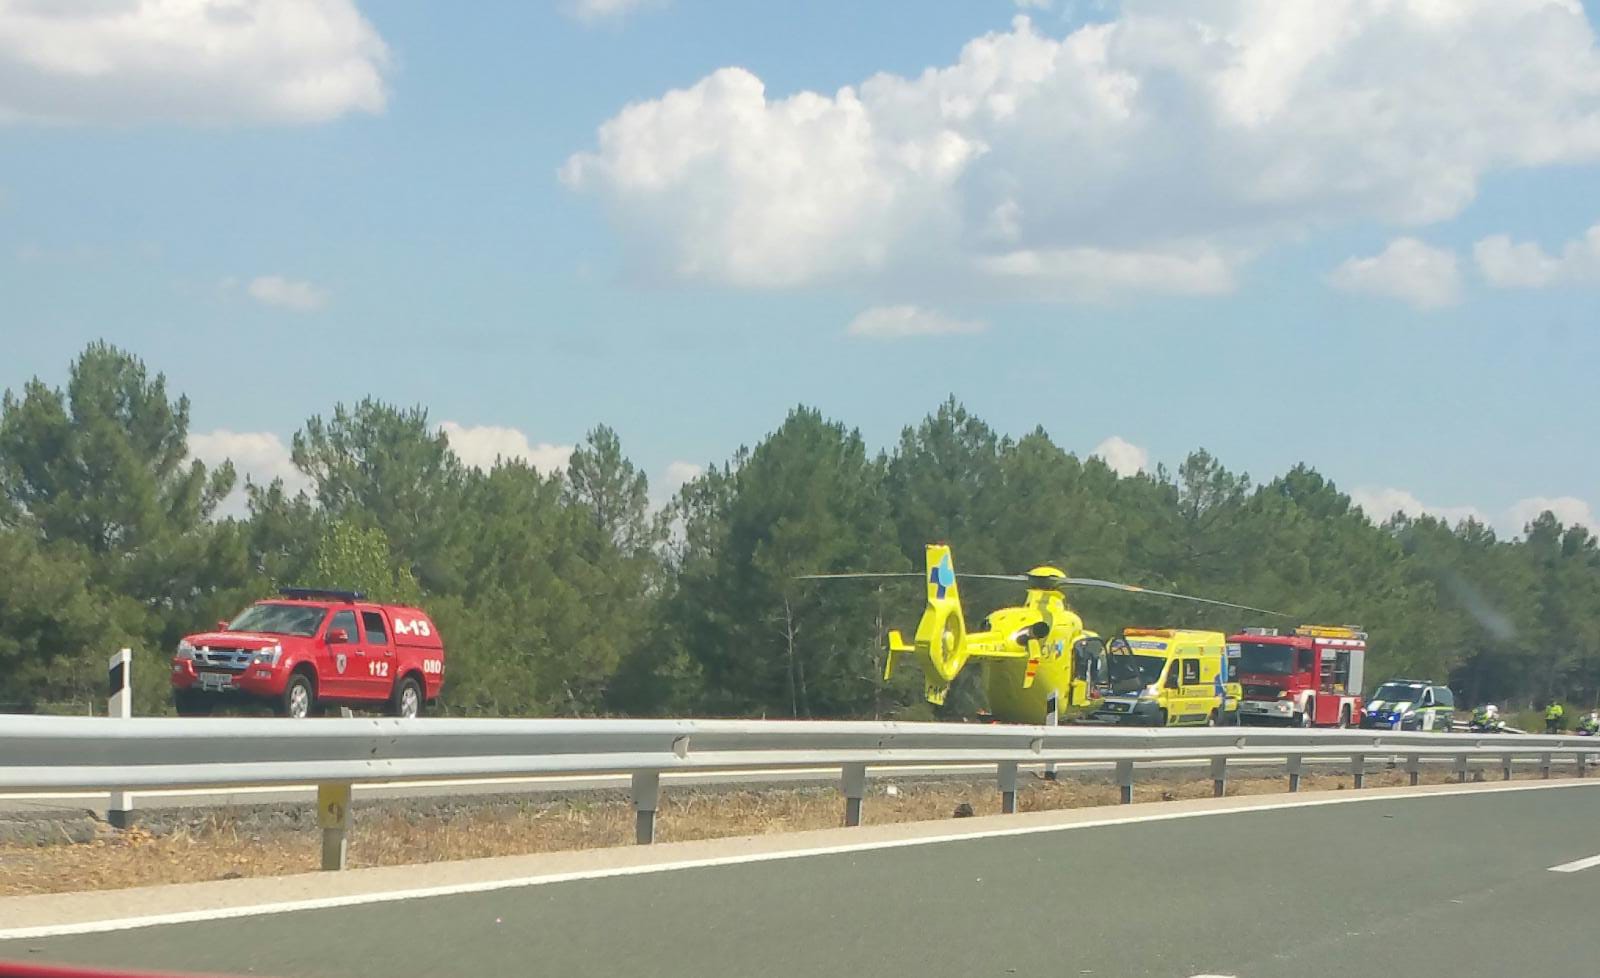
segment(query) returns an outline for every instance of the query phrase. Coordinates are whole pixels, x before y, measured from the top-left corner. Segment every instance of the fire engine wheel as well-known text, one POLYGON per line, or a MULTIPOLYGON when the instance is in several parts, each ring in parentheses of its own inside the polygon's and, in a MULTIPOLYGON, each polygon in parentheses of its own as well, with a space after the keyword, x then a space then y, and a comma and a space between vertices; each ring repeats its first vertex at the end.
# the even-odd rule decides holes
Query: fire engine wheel
POLYGON ((1346 706, 1341 709, 1340 717, 1338 725, 1340 729, 1348 729, 1350 726, 1351 716, 1349 707, 1346 706))
POLYGON ((422 694, 420 686, 414 678, 408 676, 400 681, 395 690, 390 703, 390 713, 394 716, 407 719, 419 717, 422 712, 422 694))
POLYGON ((280 716, 298 719, 310 717, 315 706, 315 694, 310 677, 303 673, 296 673, 290 677, 280 701, 277 705, 277 711, 280 716))
POLYGON ((1314 707, 1312 701, 1307 700, 1306 709, 1296 717, 1296 725, 1302 728, 1310 728, 1313 724, 1313 715, 1314 707))

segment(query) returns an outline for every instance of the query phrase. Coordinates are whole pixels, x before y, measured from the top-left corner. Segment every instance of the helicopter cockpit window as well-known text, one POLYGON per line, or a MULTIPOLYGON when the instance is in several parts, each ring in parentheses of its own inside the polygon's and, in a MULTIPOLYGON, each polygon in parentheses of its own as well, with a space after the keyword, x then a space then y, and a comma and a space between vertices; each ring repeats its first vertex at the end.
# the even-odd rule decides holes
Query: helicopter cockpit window
POLYGON ((1106 649, 1104 641, 1095 637, 1085 637, 1074 643, 1073 652, 1074 675, 1082 678, 1091 685, 1097 685, 1106 679, 1106 649))

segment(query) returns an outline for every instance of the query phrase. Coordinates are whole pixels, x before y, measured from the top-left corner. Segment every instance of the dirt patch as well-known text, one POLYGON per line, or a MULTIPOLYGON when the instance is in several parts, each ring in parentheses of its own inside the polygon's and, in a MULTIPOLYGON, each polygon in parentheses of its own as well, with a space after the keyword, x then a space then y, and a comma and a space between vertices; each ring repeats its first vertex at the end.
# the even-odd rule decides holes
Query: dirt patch
MULTIPOLYGON (((69 828, 52 830, 48 821, 29 835, 0 838, 0 895, 39 894, 310 872, 318 869, 320 834, 309 806, 259 806, 198 812, 151 812, 140 826, 120 832, 98 823, 87 833, 76 815, 69 828)), ((518 797, 392 800, 357 803, 349 849, 352 866, 381 866, 625 845, 633 842, 634 814, 626 796, 615 791, 537 798, 518 797)), ((767 834, 838 826, 842 820, 842 801, 836 788, 813 786, 752 789, 670 788, 664 791, 656 836, 661 842, 767 834)), ((911 781, 873 780, 864 807, 865 822, 886 823, 949 819, 957 814, 999 814, 1000 798, 993 781, 911 781)), ((1052 782, 1024 775, 1019 785, 1018 806, 1025 812, 1117 805, 1119 789, 1103 776, 1052 782)), ((1202 778, 1152 778, 1135 785, 1136 803, 1210 797, 1212 783, 1202 778)), ((1285 776, 1250 775, 1229 779, 1229 795, 1285 792, 1285 776)), ((1303 791, 1351 789, 1354 781, 1348 773, 1316 772, 1303 777, 1303 791)), ((1404 771, 1380 769, 1367 774, 1368 788, 1406 784, 1404 771)), ((1449 771, 1432 770, 1423 774, 1424 784, 1454 780, 1449 771)))

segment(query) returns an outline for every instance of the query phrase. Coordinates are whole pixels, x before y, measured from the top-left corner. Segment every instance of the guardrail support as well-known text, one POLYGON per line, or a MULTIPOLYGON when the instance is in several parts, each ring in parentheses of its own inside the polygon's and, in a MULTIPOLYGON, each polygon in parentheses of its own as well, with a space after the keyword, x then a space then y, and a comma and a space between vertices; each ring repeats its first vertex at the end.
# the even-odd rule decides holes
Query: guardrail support
POLYGON ((1017 810, 1018 763, 1014 761, 1003 761, 998 763, 998 784, 1001 795, 1001 810, 1003 814, 1014 814, 1017 810))
POLYGON ((1133 795, 1133 770, 1134 766, 1132 760, 1121 760, 1116 763, 1116 779, 1119 786, 1120 804, 1131 804, 1133 795))
POLYGON ((1420 772, 1421 756, 1418 754, 1407 755, 1405 769, 1408 775, 1408 781, 1410 786, 1417 786, 1420 782, 1420 772))
POLYGON ((655 835, 655 825, 660 793, 660 772, 634 772, 631 777, 631 792, 636 814, 635 826, 636 830, 636 843, 641 845, 653 843, 655 835))
POLYGON ((1551 779, 1552 758, 1552 754, 1548 752, 1540 753, 1540 774, 1542 779, 1551 779))
POLYGON ((1287 759, 1287 768, 1289 783, 1288 792, 1299 792, 1302 774, 1303 758, 1298 755, 1290 755, 1287 759))
POLYGON ((1361 753, 1352 755, 1352 765, 1353 785, 1355 789, 1360 789, 1364 788, 1365 782, 1365 755, 1361 753))
POLYGON ((1210 773, 1213 784, 1213 796, 1219 798, 1224 796, 1226 791, 1226 778, 1227 760, 1226 756, 1218 756, 1211 759, 1210 766, 1210 773))
MULTIPOLYGON (((1052 694, 1047 701, 1047 710, 1044 725, 1049 728, 1053 728, 1059 725, 1058 704, 1058 694, 1052 694)), ((1054 781, 1058 779, 1057 765, 1055 761, 1050 761, 1045 763, 1043 776, 1046 781, 1054 781)))
POLYGON ((1504 782, 1512 780, 1513 770, 1513 758, 1511 754, 1502 755, 1502 773, 1504 782))
MULTIPOLYGON (((108 718, 129 719, 132 715, 131 666, 131 649, 123 648, 110 657, 108 665, 108 718)), ((109 824, 119 829, 129 828, 134 822, 133 794, 123 791, 112 791, 109 796, 107 818, 109 824)))
POLYGON ((1587 752, 1580 752, 1575 755, 1576 771, 1576 776, 1581 778, 1587 776, 1588 757, 1587 752))
POLYGON ((322 833, 321 869, 325 871, 343 870, 347 867, 348 833, 351 823, 350 809, 352 792, 352 786, 347 783, 318 784, 318 818, 322 833))
POLYGON ((845 797, 844 826, 853 827, 861 825, 863 812, 863 801, 866 789, 866 764, 847 764, 842 768, 841 789, 845 797))
POLYGON ((1468 754, 1457 755, 1455 769, 1458 783, 1465 783, 1468 781, 1470 772, 1470 763, 1468 754))

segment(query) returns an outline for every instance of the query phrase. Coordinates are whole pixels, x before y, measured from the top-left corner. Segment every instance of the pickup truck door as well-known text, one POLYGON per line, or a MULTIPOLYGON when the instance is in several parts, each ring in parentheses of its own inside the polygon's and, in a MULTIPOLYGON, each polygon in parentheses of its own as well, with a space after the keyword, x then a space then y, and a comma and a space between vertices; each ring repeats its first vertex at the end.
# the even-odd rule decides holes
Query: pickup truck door
POLYGON ((386 700, 390 695, 395 679, 394 672, 396 668, 395 649, 385 614, 377 608, 362 608, 359 612, 362 635, 362 669, 356 680, 360 687, 360 694, 363 699, 374 701, 386 700))
POLYGON ((319 695, 324 698, 341 699, 359 695, 360 689, 358 675, 366 671, 365 656, 361 648, 358 622, 354 610, 346 609, 334 613, 324 634, 325 659, 319 666, 319 695), (347 639, 342 644, 330 640, 336 631, 342 631, 347 639))

